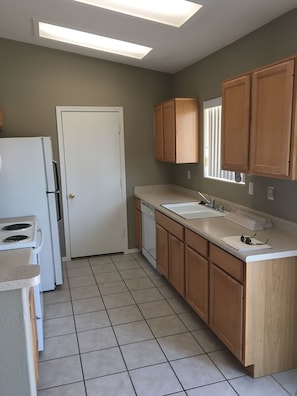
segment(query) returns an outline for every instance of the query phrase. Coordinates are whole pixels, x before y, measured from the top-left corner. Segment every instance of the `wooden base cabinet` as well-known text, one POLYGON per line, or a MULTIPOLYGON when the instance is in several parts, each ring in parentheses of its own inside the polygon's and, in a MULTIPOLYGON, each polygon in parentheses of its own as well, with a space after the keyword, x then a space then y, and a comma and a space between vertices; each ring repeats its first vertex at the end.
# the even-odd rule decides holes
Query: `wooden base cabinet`
POLYGON ((157 211, 156 212, 156 242, 157 268, 169 281, 176 290, 184 297, 184 227, 178 223, 157 211))
POLYGON ((38 340, 36 322, 36 313, 34 295, 34 289, 30 287, 29 294, 29 302, 30 316, 32 335, 32 350, 34 359, 34 363, 35 375, 36 385, 38 382, 39 377, 38 364, 39 359, 38 350, 38 340))
POLYGON ((136 198, 135 201, 135 207, 136 225, 136 247, 138 247, 141 251, 142 247, 142 218, 141 207, 141 203, 140 199, 136 198))
POLYGON ((208 302, 209 298, 209 265, 207 255, 208 257, 208 241, 198 235, 187 229, 185 229, 185 241, 186 245, 185 250, 185 299, 198 315, 208 324, 208 314, 209 306, 208 302))

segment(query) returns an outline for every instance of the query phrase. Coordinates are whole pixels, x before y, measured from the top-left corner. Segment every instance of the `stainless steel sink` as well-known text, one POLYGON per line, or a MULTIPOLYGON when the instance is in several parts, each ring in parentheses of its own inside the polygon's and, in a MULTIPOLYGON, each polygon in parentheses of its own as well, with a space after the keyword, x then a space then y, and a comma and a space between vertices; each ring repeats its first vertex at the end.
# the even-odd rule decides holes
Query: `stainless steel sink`
POLYGON ((204 205, 200 205, 197 201, 192 202, 174 203, 162 204, 161 206, 186 219, 198 219, 203 218, 220 217, 225 216, 225 213, 209 207, 204 205))

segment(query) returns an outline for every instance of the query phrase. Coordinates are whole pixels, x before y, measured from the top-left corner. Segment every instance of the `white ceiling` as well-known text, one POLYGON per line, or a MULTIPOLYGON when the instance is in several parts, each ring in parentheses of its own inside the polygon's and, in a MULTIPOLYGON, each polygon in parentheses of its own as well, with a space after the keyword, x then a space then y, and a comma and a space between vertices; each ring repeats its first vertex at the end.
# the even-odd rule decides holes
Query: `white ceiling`
POLYGON ((0 37, 41 46, 58 49, 93 57, 169 73, 174 73, 190 65, 276 18, 297 7, 297 0, 191 0, 204 5, 200 11, 180 28, 176 28, 93 7, 68 0, 0 0, 0 37), (154 48, 142 61, 96 51, 39 38, 34 33, 34 24, 36 20, 57 24, 87 32, 133 42, 154 48))

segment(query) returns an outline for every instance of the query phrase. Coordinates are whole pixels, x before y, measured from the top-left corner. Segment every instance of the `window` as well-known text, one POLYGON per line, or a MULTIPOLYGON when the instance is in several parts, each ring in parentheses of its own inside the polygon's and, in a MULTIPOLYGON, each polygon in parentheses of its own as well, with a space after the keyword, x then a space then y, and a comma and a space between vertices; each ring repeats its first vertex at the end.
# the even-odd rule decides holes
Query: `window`
MULTIPOLYGON (((221 169, 221 124, 222 102, 221 97, 211 100, 205 101, 203 105, 204 125, 204 177, 231 182, 236 182, 236 173, 231 171, 226 171, 221 169)), ((245 175, 241 173, 240 176, 241 177, 240 182, 244 183, 245 179, 245 175)))

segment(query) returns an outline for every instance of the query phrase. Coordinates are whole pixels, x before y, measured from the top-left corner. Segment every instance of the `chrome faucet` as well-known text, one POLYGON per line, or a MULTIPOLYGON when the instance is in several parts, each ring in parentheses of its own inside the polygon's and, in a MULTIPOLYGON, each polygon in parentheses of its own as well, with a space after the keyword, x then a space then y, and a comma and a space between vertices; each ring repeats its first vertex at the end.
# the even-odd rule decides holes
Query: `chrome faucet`
POLYGON ((215 199, 212 197, 208 195, 207 196, 199 191, 196 192, 196 193, 201 196, 204 201, 206 201, 206 205, 212 208, 215 208, 215 199))

